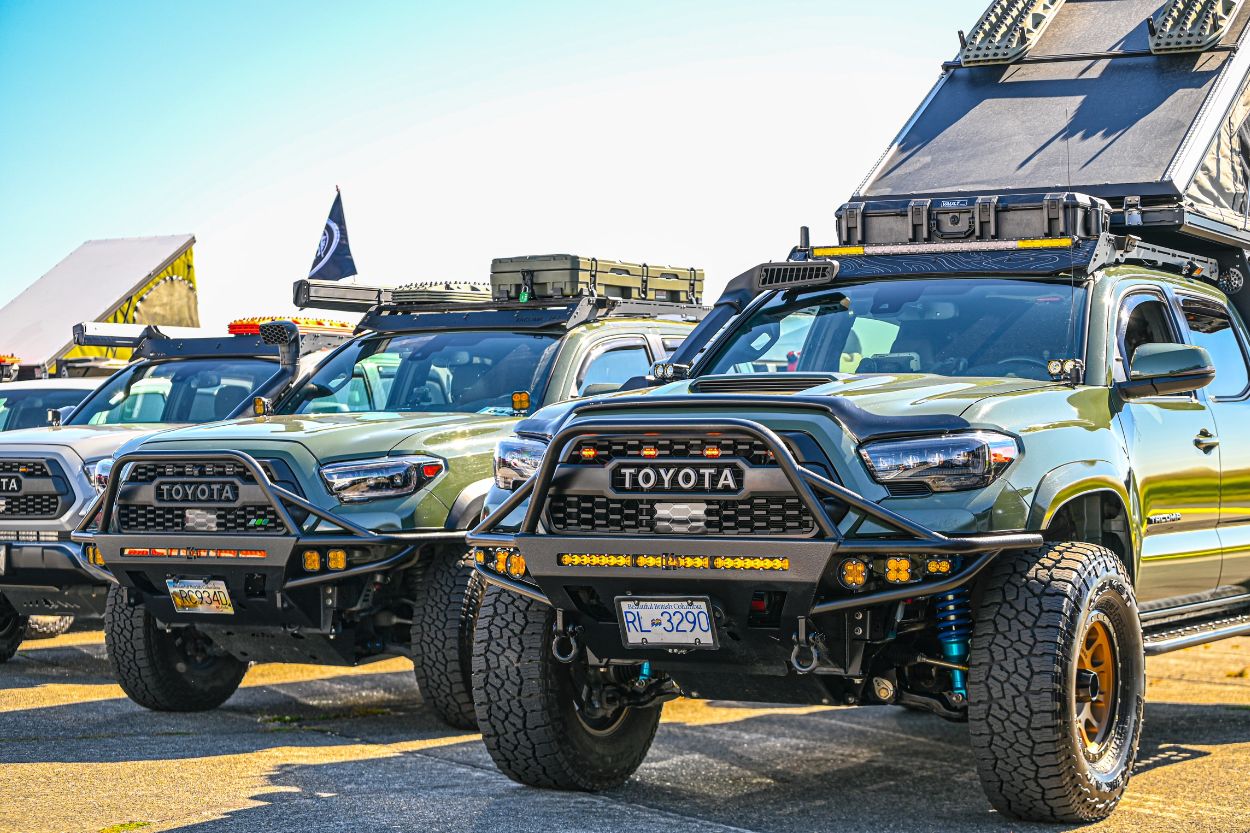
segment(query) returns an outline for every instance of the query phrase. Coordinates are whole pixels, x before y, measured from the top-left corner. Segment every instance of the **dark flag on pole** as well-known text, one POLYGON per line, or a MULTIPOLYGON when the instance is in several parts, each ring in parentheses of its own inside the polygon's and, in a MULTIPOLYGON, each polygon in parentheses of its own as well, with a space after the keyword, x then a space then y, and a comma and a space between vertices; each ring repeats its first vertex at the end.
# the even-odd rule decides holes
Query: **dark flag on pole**
POLYGON ((349 246, 341 195, 336 187, 336 196, 323 230, 309 275, 309 279, 330 280, 338 280, 358 274, 349 246))

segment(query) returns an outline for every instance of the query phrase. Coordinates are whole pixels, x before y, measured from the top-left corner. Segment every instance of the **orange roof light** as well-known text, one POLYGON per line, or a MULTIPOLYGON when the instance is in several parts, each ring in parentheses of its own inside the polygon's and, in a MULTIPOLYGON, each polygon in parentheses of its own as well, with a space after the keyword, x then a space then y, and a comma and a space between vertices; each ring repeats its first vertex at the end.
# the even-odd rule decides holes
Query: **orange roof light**
POLYGON ((353 326, 345 322, 326 319, 307 317, 257 316, 237 319, 228 325, 228 333, 232 335, 259 335, 261 325, 277 321, 291 320, 303 333, 325 332, 338 333, 345 332, 349 333, 353 331, 353 326))

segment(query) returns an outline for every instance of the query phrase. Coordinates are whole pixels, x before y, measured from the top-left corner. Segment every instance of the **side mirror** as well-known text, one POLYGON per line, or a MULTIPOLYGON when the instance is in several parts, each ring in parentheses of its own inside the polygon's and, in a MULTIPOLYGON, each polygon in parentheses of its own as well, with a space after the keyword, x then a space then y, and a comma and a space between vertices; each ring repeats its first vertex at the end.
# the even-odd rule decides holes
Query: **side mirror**
POLYGON ((605 382, 603 383, 594 383, 586 386, 579 394, 580 397, 590 397, 615 392, 621 389, 622 384, 618 383, 605 382))
POLYGON ((1130 362, 1128 381, 1117 384, 1117 389, 1123 398, 1130 399, 1169 394, 1189 393, 1204 387, 1214 379, 1216 371, 1205 348, 1187 345, 1166 343, 1151 343, 1138 347, 1130 362))

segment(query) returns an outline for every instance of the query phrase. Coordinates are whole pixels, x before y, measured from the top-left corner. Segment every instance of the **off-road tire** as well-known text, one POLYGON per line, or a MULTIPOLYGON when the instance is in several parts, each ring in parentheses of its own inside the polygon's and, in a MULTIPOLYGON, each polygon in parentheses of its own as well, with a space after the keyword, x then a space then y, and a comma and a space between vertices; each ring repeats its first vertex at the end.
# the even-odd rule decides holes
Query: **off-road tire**
POLYGON ((553 657, 550 646, 554 632, 554 609, 496 586, 487 587, 478 617, 473 655, 473 691, 479 724, 486 747, 500 770, 513 780, 531 786, 571 790, 596 791, 620 786, 636 771, 651 746, 661 716, 661 706, 628 710, 608 732, 592 733, 578 717, 570 694, 558 675, 570 673, 553 657))
POLYGON ((66 633, 72 625, 74 620, 74 616, 31 616, 28 621, 26 635, 26 639, 49 639, 66 633))
POLYGON ((1144 707, 1144 657, 1141 627, 1131 582, 1121 561, 1111 550, 1085 542, 1050 543, 1036 550, 1000 554, 979 586, 969 664, 969 721, 971 741, 980 779, 992 805, 1003 814, 1020 820, 1079 823, 1101 820, 1113 811, 1125 791, 1136 758, 1144 707), (1089 753, 1078 731, 1076 693, 1078 655, 1089 621, 1104 620, 1117 648, 1114 707, 1106 721, 1105 740, 1097 750, 1089 753))
POLYGON ((0 663, 6 662, 14 656, 25 637, 28 621, 27 617, 19 615, 16 610, 4 596, 0 595, 0 663))
POLYGON ((459 549, 438 549, 427 561, 420 581, 417 585, 411 637, 415 676, 423 701, 436 711, 443 720, 455 728, 472 729, 477 727, 471 684, 473 632, 485 584, 474 572, 472 560, 459 549))
POLYGON ((237 690, 248 667, 246 663, 227 655, 215 655, 198 662, 188 658, 177 642, 186 634, 177 629, 168 634, 143 606, 130 606, 119 587, 109 589, 104 619, 105 642, 109 659, 117 680, 127 695, 139 705, 155 711, 190 712, 211 710, 221 705, 237 690))

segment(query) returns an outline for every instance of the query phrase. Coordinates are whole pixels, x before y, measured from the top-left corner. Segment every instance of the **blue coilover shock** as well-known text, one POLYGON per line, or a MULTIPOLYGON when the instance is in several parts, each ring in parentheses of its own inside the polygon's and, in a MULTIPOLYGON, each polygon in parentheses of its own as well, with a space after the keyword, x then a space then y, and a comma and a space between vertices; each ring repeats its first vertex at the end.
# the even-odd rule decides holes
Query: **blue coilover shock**
MULTIPOLYGON (((969 654, 969 638, 972 633, 972 619, 969 592, 965 587, 936 597, 935 611, 937 622, 938 638, 941 643, 944 658, 951 663, 965 664, 969 654)), ((951 669, 952 692, 966 699, 966 671, 951 669)))

